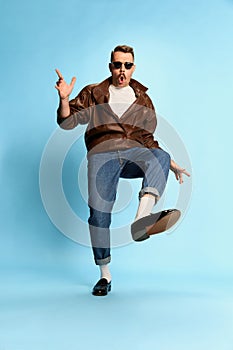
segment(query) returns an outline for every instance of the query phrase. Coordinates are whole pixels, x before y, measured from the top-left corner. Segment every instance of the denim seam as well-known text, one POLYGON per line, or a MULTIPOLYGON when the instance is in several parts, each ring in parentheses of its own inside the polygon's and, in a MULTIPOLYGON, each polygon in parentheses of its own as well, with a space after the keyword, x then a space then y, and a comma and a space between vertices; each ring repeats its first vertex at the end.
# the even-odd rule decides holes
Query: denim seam
POLYGON ((160 195, 157 189, 152 187, 144 187, 139 193, 139 200, 145 193, 149 193, 157 197, 157 201, 160 197, 160 195))
POLYGON ((96 259, 96 265, 103 265, 108 264, 111 260, 111 256, 108 257, 103 259, 96 259))

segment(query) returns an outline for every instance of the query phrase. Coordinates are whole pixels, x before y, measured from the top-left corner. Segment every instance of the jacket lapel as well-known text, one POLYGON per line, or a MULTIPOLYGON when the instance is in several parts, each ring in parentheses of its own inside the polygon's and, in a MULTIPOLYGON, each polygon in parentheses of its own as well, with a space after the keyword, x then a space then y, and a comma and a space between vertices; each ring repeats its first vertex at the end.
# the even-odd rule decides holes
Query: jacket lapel
MULTIPOLYGON (((110 77, 109 77, 97 85, 93 88, 93 95, 97 104, 101 104, 108 103, 109 99, 109 87, 112 82, 112 78, 110 77)), ((132 78, 129 85, 133 88, 137 99, 135 103, 139 104, 143 104, 144 100, 144 94, 148 89, 140 83, 137 81, 133 79, 132 78)))

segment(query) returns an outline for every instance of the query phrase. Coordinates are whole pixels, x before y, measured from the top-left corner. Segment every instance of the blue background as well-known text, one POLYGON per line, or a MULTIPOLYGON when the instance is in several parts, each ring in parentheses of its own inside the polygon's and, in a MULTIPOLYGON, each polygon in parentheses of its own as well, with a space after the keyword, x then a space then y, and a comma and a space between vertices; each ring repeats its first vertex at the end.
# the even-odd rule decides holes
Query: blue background
MULTIPOLYGON (((232 115, 233 62, 233 2, 229 0, 183 1, 92 1, 43 1, 34 2, 9 0, 1 3, 1 40, 0 45, 1 69, 1 146, 0 150, 1 164, 1 242, 0 249, 1 279, 0 350, 36 350, 91 349, 102 346, 114 349, 188 349, 211 349, 233 350, 232 260, 232 191, 231 181, 232 157, 230 153, 232 134, 230 119, 232 115), (109 74, 107 66, 110 52, 116 45, 125 43, 134 47, 137 67, 134 77, 146 85, 159 113, 173 125, 187 147, 192 164, 193 195, 187 215, 174 234, 155 237, 140 245, 134 244, 114 249, 112 262, 113 292, 106 298, 93 298, 89 292, 98 278, 98 270, 93 264, 91 249, 77 244, 63 235, 49 219, 41 201, 39 185, 39 166, 44 147, 57 126, 55 112, 58 100, 54 87, 56 79, 55 68, 59 68, 67 80, 77 75, 73 96, 86 84, 101 81, 109 74)), ((74 153, 69 163, 73 182, 72 164, 76 166, 74 153)))

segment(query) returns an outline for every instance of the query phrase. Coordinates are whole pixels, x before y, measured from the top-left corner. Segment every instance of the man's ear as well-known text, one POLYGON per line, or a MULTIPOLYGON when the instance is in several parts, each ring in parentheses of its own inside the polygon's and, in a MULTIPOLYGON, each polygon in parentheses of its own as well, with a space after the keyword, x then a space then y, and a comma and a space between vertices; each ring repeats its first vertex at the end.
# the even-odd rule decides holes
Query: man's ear
POLYGON ((109 69, 112 74, 112 65, 113 64, 109 63, 109 69))

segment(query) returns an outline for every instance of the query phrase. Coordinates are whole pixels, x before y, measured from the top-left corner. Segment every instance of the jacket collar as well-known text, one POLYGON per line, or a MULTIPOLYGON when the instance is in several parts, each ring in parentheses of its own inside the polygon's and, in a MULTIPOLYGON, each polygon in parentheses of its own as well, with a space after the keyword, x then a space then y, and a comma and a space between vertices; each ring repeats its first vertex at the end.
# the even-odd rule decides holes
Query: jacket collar
MULTIPOLYGON (((109 97, 109 87, 111 83, 112 85, 112 79, 113 78, 109 77, 103 81, 95 86, 93 89, 93 93, 94 97, 98 103, 108 103, 109 97)), ((148 89, 148 88, 141 84, 141 83, 134 79, 131 79, 129 84, 133 89, 135 92, 136 97, 139 97, 140 95, 145 93, 148 89)))

